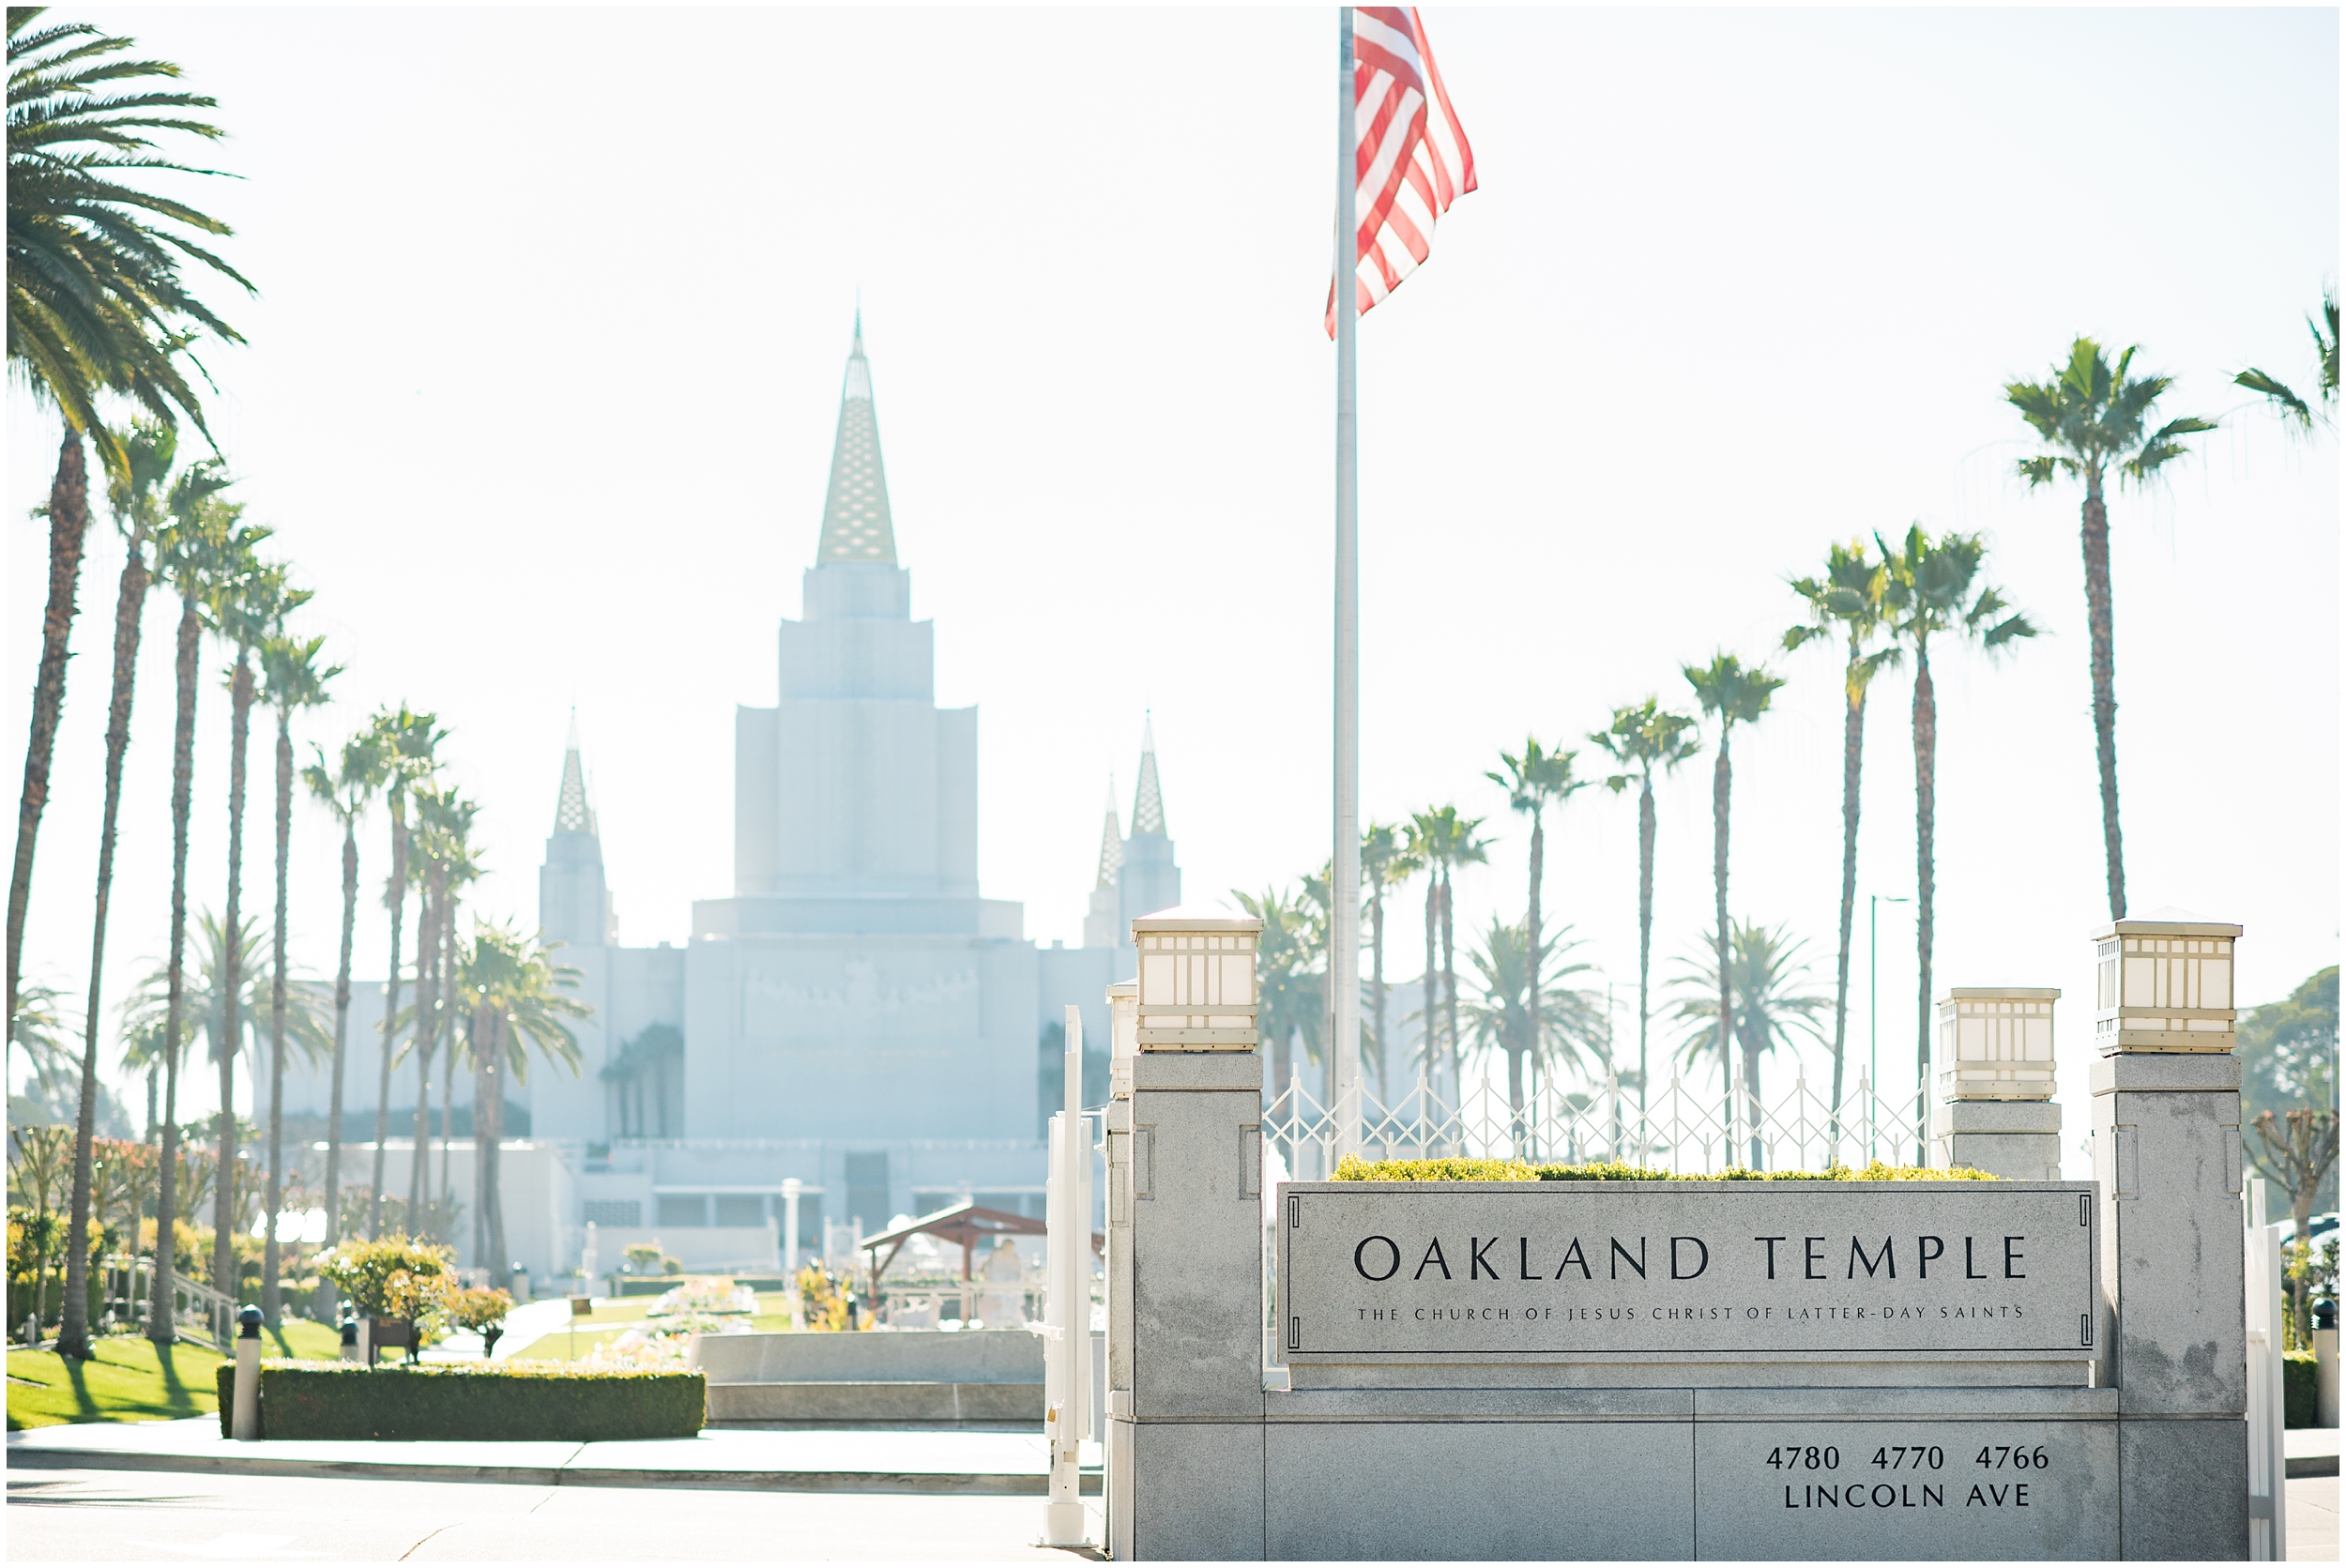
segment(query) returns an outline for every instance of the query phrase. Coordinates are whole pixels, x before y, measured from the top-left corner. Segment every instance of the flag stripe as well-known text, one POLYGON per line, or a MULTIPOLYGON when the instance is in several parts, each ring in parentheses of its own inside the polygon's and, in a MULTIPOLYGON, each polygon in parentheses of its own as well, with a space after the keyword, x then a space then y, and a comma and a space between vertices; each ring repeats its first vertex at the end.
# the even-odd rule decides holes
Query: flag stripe
MULTIPOLYGON (((1429 256, 1433 227, 1458 196, 1477 189, 1470 148, 1440 76, 1416 8, 1363 7, 1354 8, 1357 221, 1356 310, 1365 313, 1429 256)), ((1335 333, 1334 288, 1332 282, 1326 314, 1327 331, 1335 333)))

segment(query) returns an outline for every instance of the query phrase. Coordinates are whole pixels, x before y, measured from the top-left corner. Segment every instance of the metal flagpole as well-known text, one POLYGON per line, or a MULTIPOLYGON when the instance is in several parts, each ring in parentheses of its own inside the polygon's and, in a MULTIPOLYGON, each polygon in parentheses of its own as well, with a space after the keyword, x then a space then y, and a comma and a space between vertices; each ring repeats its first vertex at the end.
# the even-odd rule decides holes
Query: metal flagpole
POLYGON ((1328 974, 1332 996, 1333 1051, 1336 1081, 1334 1159, 1358 1151, 1361 1138, 1359 949, 1361 830, 1359 820, 1359 651, 1356 359, 1357 277, 1357 146, 1352 8, 1340 8, 1339 98, 1334 296, 1337 361, 1333 741, 1333 838, 1328 974))

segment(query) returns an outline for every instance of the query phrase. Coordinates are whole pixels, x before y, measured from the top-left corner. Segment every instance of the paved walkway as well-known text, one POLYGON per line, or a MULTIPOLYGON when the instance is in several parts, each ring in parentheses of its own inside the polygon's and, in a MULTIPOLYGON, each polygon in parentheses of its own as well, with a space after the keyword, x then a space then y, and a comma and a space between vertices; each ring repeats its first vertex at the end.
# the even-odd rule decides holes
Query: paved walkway
MULTIPOLYGON (((1039 1433, 957 1430, 711 1429, 693 1438, 607 1442, 523 1442, 230 1441, 220 1437, 217 1417, 169 1422, 49 1426, 7 1435, 8 1467, 496 1483, 575 1486, 663 1486, 1043 1495, 1046 1488, 1048 1445, 1039 1433)), ((1087 1489, 1095 1491, 1101 1456, 1097 1444, 1084 1445, 1087 1489)))
MULTIPOLYGON (((10 1563, 114 1561, 265 1563, 315 1561, 772 1561, 802 1560, 1066 1562, 1073 1554, 1035 1547, 1045 1508, 1043 1498, 706 1489, 675 1499, 613 1487, 274 1477, 241 1474, 167 1474, 62 1469, 22 1469, 11 1464, 8 1476, 7 1555, 10 1563)), ((1089 1540, 1102 1540, 1097 1499, 1089 1499, 1089 1540)))

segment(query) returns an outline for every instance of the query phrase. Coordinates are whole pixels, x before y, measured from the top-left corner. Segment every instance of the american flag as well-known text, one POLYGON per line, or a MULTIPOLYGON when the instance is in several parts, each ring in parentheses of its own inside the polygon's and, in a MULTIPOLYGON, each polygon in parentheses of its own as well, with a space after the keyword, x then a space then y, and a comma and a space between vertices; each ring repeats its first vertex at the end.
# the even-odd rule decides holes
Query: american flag
MULTIPOLYGON (((1365 314, 1428 256, 1434 224, 1458 196, 1477 189, 1470 148, 1444 87, 1417 9, 1413 8, 1354 8, 1354 44, 1357 145, 1357 310, 1365 314)), ((1336 330, 1334 286, 1332 282, 1325 325, 1332 338, 1336 330)))

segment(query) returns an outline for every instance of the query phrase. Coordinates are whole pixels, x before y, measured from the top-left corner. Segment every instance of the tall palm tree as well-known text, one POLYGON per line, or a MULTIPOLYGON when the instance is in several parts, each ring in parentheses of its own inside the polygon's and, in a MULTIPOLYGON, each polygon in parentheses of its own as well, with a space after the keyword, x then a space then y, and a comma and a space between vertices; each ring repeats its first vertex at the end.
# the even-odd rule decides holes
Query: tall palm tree
MULTIPOLYGON (((1591 781, 1573 778, 1574 751, 1548 751, 1529 736, 1520 756, 1501 752, 1502 771, 1488 771, 1485 776, 1507 791, 1510 808, 1531 818, 1529 863, 1529 889, 1524 950, 1530 967, 1524 993, 1528 1009, 1529 1039, 1544 1039, 1540 1015, 1544 993, 1539 970, 1548 946, 1543 940, 1543 892, 1545 845, 1544 814, 1547 804, 1562 802, 1591 781)), ((1511 1057, 1511 1104, 1517 1124, 1521 1119, 1517 1062, 1511 1057)))
POLYGON ((149 1335, 161 1347, 174 1339, 173 1300, 175 1250, 160 1239, 171 1237, 176 1217, 176 1173, 180 1165, 176 1090, 181 1050, 187 1038, 183 1009, 187 919, 186 879, 199 663, 207 607, 222 586, 235 578, 239 563, 234 541, 243 506, 226 499, 215 490, 179 506, 176 491, 169 522, 156 537, 157 573, 180 598, 181 612, 175 632, 175 707, 172 785, 173 860, 166 1020, 163 1031, 163 1088, 162 1138, 157 1201, 158 1241, 149 1314, 149 1335))
POLYGON ((125 539, 126 556, 118 590, 102 813, 89 982, 90 1000, 83 1055, 75 1162, 75 1183, 69 1234, 67 1294, 59 1340, 61 1354, 84 1360, 89 1353, 85 1276, 99 1073, 98 1044, 104 953, 121 793, 122 769, 127 750, 145 602, 152 580, 146 559, 147 543, 172 516, 190 510, 228 482, 215 464, 194 464, 167 487, 176 452, 176 429, 160 420, 142 418, 120 442, 126 470, 109 485, 110 509, 125 539))
POLYGON ((1718 966, 1716 951, 1689 953, 1672 987, 1681 997, 1675 1014, 1690 1026, 1683 1041, 1681 1059, 1691 1066, 1713 1050, 1720 1055, 1723 1077, 1732 1078, 1729 1041, 1742 1055, 1746 1096, 1751 1106, 1747 1165, 1756 1170, 1764 1163, 1759 1119, 1760 1058, 1770 1050, 1796 1048, 1798 1038, 1822 1039, 1818 1015, 1829 1005, 1827 997, 1803 989, 1807 967, 1799 955, 1803 944, 1783 926, 1772 928, 1746 921, 1735 927, 1725 970, 1718 966), (1723 988, 1730 995, 1730 1028, 1724 1037, 1717 1028, 1717 996, 1723 988))
POLYGON ((1401 830, 1393 825, 1372 822, 1363 830, 1360 868, 1370 921, 1372 961, 1370 1012, 1380 1107, 1390 1116, 1393 1106, 1389 1078, 1388 989, 1384 975, 1385 892, 1408 875, 1401 830))
POLYGON ((47 1096, 71 1083, 78 1065, 70 1040, 71 1026, 64 990, 59 987, 37 982, 22 986, 17 1011, 10 1022, 8 1047, 11 1055, 21 1049, 28 1060, 30 1082, 47 1096))
POLYGON ((2171 419, 2144 434, 2156 404, 2173 384, 2171 376, 2130 376, 2134 346, 2124 350, 2113 368, 2095 340, 2081 336, 2073 343, 2068 359, 2042 383, 2013 381, 2004 388, 2005 396, 2048 449, 2018 461, 2018 474, 2034 488, 2064 474, 2084 483, 2081 523, 2097 768, 2099 773, 2109 903, 2112 919, 2124 919, 2126 910, 2115 746, 2114 632, 2105 481, 2113 479, 2145 487, 2164 466, 2187 453, 2182 437, 2216 429, 2212 421, 2193 416, 2171 419))
POLYGON ((327 1247, 340 1242, 340 1187, 343 1090, 359 866, 356 827, 369 801, 391 778, 390 755, 378 729, 371 723, 343 744, 330 768, 321 748, 312 748, 317 760, 304 770, 304 781, 313 797, 325 804, 343 830, 342 864, 343 906, 339 955, 334 995, 335 1015, 330 1074, 326 1174, 327 1247))
POLYGON ((1860 817, 1863 743, 1866 693, 1873 675, 1898 657, 1895 647, 1867 651, 1867 644, 1884 631, 1883 600, 1889 580, 1885 564, 1869 554, 1863 540, 1830 546, 1825 570, 1820 576, 1794 579, 1790 586, 1808 607, 1811 618, 1786 631, 1782 645, 1789 651, 1838 632, 1845 638, 1842 877, 1833 1039, 1832 1104, 1836 1120, 1842 1102, 1860 817))
POLYGON ((275 762, 275 889, 270 1005, 271 1035, 267 1133, 268 1159, 265 1211, 269 1219, 265 1232, 262 1309, 271 1327, 281 1322, 280 1250, 276 1221, 282 1196, 282 1086, 288 1010, 286 954, 289 889, 289 864, 295 767, 291 724, 295 710, 325 704, 327 686, 342 670, 320 663, 323 637, 300 639, 277 633, 262 644, 261 660, 267 699, 277 714, 275 762))
POLYGON ((199 240, 232 231, 183 201, 141 188, 152 175, 217 174, 154 155, 159 132, 218 139, 221 130, 191 113, 216 107, 216 99, 164 88, 180 71, 170 62, 119 58, 135 44, 84 23, 35 26, 45 7, 10 7, 8 15, 8 356, 10 377, 59 413, 64 429, 48 512, 52 531, 50 584, 8 911, 6 968, 8 1010, 13 1015, 37 837, 64 692, 69 630, 89 512, 83 437, 91 438, 110 477, 130 478, 126 447, 100 422, 97 403, 101 389, 126 397, 165 425, 183 414, 203 430, 202 404, 175 362, 202 335, 238 343, 242 339, 183 284, 181 264, 190 261, 251 290, 251 284, 199 240))
MULTIPOLYGON (((226 925, 240 930, 243 834, 251 711, 256 692, 251 652, 282 627, 285 615, 310 596, 287 590, 283 566, 262 563, 255 551, 269 530, 240 528, 236 543, 243 556, 236 581, 224 586, 216 602, 216 625, 236 652, 230 673, 231 727, 226 925)), ((230 1049, 218 1057, 221 1114, 218 1122, 218 1159, 223 1171, 235 1168, 238 1130, 233 1108, 236 1051, 230 1049)), ((218 1190, 214 1252, 215 1289, 233 1298, 237 1292, 231 1217, 225 1212, 231 1183, 221 1182, 218 1190)), ((225 950, 230 969, 223 994, 230 1012, 226 1029, 231 1040, 240 1035, 236 1011, 242 997, 236 968, 242 957, 236 943, 225 950)))
MULTIPOLYGON (((1505 924, 1494 918, 1470 959, 1479 982, 1474 998, 1463 1009, 1471 1039, 1480 1050, 1502 1052, 1506 1056, 1513 1148, 1520 1158, 1530 1148, 1524 1104, 1526 1063, 1546 1066, 1564 1061, 1585 1072, 1592 1062, 1607 1066, 1606 1019, 1602 1000, 1588 992, 1550 983, 1544 997, 1533 996, 1532 987, 1542 969, 1541 960, 1577 945, 1561 933, 1544 954, 1533 951, 1526 923, 1505 924)), ((1546 978, 1551 982, 1589 971, 1588 964, 1576 962, 1557 967, 1546 978)))
POLYGON ((369 1217, 369 1239, 381 1237, 392 1058, 400 987, 401 952, 410 844, 405 807, 406 792, 431 774, 437 742, 444 738, 433 714, 417 714, 404 707, 380 709, 373 722, 388 767, 384 790, 391 821, 391 867, 385 898, 389 914, 390 957, 387 977, 369 1217))
MULTIPOLYGON (((1917 1126, 1927 1118, 1931 1020, 1934 878, 1936 706, 1929 661, 1931 639, 1942 634, 1952 640, 1977 642, 1992 653, 2037 632, 2025 615, 2014 612, 1996 588, 1978 583, 1988 546, 1980 536, 1950 533, 1932 539, 1917 524, 1911 526, 1899 552, 1879 541, 1889 573, 1883 616, 1890 630, 1913 655, 1914 677, 1912 719, 1916 786, 1916 905, 1918 966, 1917 1126)), ((1918 1146, 1917 1164, 1927 1155, 1918 1146)))
MULTIPOLYGON (((1440 1015, 1439 939, 1441 882, 1437 845, 1437 817, 1431 811, 1414 814, 1403 827, 1404 844, 1396 874, 1403 877, 1422 874, 1427 877, 1424 912, 1424 961, 1420 1009, 1421 1037, 1418 1054, 1428 1086, 1440 1080, 1437 1069, 1441 1060, 1440 1015)), ((1429 1097, 1422 1094, 1419 1114, 1422 1119, 1430 1114, 1429 1097)))
POLYGON ((554 959, 559 945, 523 936, 511 926, 480 921, 459 966, 459 987, 471 1001, 466 1047, 477 1065, 475 1120, 479 1188, 477 1210, 485 1220, 492 1283, 510 1289, 511 1282, 500 1196, 500 1145, 506 1077, 525 1083, 532 1050, 577 1074, 583 1060, 574 1036, 563 1020, 590 1017, 594 1010, 572 995, 579 971, 554 959))
POLYGON ((1455 1083, 1463 1101, 1463 1069, 1454 913, 1454 873, 1461 865, 1487 863, 1487 849, 1492 840, 1475 836, 1484 819, 1461 817, 1455 805, 1444 805, 1420 816, 1440 880, 1439 907, 1441 965, 1443 1030, 1455 1083))
POLYGON ((2306 322, 2315 348, 2317 406, 2272 373, 2252 367, 2235 373, 2233 383, 2262 395, 2278 414, 2308 434, 2318 422, 2326 427, 2334 421, 2338 388, 2339 309, 2336 289, 2324 289, 2320 317, 2308 316, 2306 322))
POLYGON ((1618 796, 1634 783, 1638 787, 1639 860, 1639 951, 1638 1094, 1640 1112, 1646 1107, 1649 1080, 1648 1041, 1651 1013, 1650 988, 1653 889, 1657 823, 1653 785, 1657 769, 1666 774, 1699 753, 1695 720, 1660 709, 1657 697, 1650 696, 1643 704, 1614 708, 1609 729, 1591 734, 1590 739, 1626 770, 1607 777, 1605 785, 1618 796))
MULTIPOLYGON (((1722 1060, 1727 1057, 1731 1030, 1732 1000, 1728 988, 1730 972, 1729 906, 1729 826, 1731 800, 1731 736, 1735 725, 1754 723, 1769 708, 1773 695, 1785 682, 1760 666, 1744 667, 1737 657, 1721 650, 1707 666, 1685 666, 1683 672, 1695 692, 1700 708, 1716 721, 1717 746, 1714 782, 1714 846, 1715 975, 1718 984, 1715 1012, 1722 1060)), ((1730 1094, 1726 1117, 1731 1128, 1735 1112, 1730 1094)))
MULTIPOLYGON (((452 1199, 453 1086, 460 1055, 458 967, 461 943, 451 939, 441 942, 442 964, 439 1049, 443 1061, 443 1077, 440 1192, 443 1199, 452 1199)), ((466 805, 464 815, 443 845, 440 874, 445 883, 442 926, 446 931, 455 932, 465 890, 482 875, 480 862, 468 839, 474 807, 466 805)))

